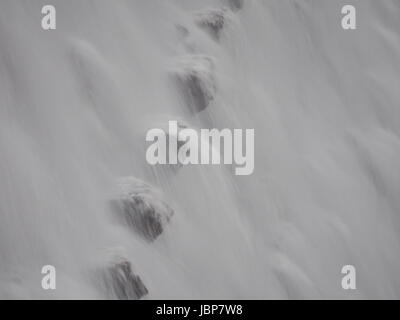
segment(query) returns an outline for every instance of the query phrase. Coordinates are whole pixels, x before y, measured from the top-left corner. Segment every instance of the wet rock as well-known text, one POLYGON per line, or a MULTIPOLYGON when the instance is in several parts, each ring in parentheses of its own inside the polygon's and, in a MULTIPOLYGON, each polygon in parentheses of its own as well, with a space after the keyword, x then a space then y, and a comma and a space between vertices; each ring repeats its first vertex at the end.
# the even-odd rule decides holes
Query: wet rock
POLYGON ((230 7, 232 11, 238 11, 242 9, 244 5, 244 0, 228 0, 229 7, 230 7))
POLYGON ((202 12, 197 15, 196 24, 210 34, 215 40, 219 40, 221 32, 223 29, 226 22, 226 14, 227 10, 225 8, 221 9, 209 9, 204 12, 202 12))
POLYGON ((148 294, 148 290, 139 276, 136 275, 132 270, 131 264, 128 260, 124 259, 120 259, 120 261, 112 263, 102 271, 102 280, 104 289, 108 298, 112 299, 125 300, 137 300, 143 297, 148 294))
POLYGON ((151 186, 138 179, 132 177, 128 177, 120 180, 118 184, 119 190, 119 194, 116 199, 111 200, 111 206, 113 210, 129 227, 146 240, 153 241, 162 233, 165 227, 172 217, 174 212, 168 204, 163 200, 160 192, 151 186))
POLYGON ((202 55, 186 55, 180 57, 175 63, 171 69, 170 72, 176 82, 178 89, 182 95, 185 103, 193 113, 197 113, 207 108, 215 96, 216 90, 216 83, 214 75, 214 64, 212 58, 202 55))

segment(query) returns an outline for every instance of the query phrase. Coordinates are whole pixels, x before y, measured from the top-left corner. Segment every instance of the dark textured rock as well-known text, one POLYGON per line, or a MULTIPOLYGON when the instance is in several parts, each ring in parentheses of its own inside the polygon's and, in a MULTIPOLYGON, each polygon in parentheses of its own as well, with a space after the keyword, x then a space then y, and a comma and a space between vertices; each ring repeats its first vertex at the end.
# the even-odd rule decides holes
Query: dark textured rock
POLYGON ((110 264, 102 273, 103 285, 107 296, 112 299, 127 300, 137 300, 148 294, 148 290, 142 281, 140 277, 134 274, 132 270, 131 263, 123 258, 121 261, 110 264))
POLYGON ((156 189, 145 183, 137 179, 129 177, 120 180, 119 183, 120 195, 111 201, 112 208, 124 222, 138 234, 148 241, 154 241, 163 231, 167 223, 168 223, 174 212, 167 203, 163 200, 161 195, 156 189))
POLYGON ((244 4, 244 0, 228 0, 229 7, 232 9, 230 10, 237 11, 242 9, 244 4))
POLYGON ((196 20, 197 25, 209 33, 215 40, 219 40, 221 31, 223 30, 226 20, 226 9, 209 9, 209 10, 199 13, 196 20))
POLYGON ((192 112, 196 113, 200 112, 208 107, 210 103, 214 98, 216 91, 216 83, 214 75, 214 65, 213 60, 209 57, 201 55, 187 55, 179 58, 173 67, 170 71, 186 104, 192 112))

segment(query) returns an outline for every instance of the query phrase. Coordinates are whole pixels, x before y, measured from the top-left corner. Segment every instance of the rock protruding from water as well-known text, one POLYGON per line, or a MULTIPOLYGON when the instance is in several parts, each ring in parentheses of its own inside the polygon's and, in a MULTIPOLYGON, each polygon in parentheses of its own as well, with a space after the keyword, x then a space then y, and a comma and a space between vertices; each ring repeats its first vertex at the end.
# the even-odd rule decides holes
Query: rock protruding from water
POLYGON ((207 108, 215 96, 216 90, 216 83, 214 73, 214 65, 213 61, 210 57, 202 55, 184 55, 179 58, 171 69, 170 71, 176 82, 179 90, 181 93, 186 104, 192 112, 197 113, 207 108))
POLYGON ((102 275, 104 288, 108 297, 112 299, 125 300, 138 300, 148 294, 148 290, 142 281, 140 277, 135 274, 132 270, 131 263, 125 259, 121 259, 121 261, 115 262, 111 264, 103 270, 102 275))
POLYGON ((244 0, 228 0, 229 7, 230 7, 232 11, 238 11, 242 9, 244 5, 244 0))
POLYGON ((196 24, 201 28, 211 35, 215 40, 219 40, 222 31, 226 22, 227 15, 226 17, 227 10, 224 8, 221 9, 209 9, 204 12, 202 12, 197 15, 196 24))
POLYGON ((172 217, 174 212, 170 206, 164 201, 160 192, 153 187, 136 178, 128 177, 120 180, 118 184, 119 190, 119 197, 111 201, 112 208, 126 224, 142 237, 149 241, 154 241, 163 232, 165 227, 172 217))

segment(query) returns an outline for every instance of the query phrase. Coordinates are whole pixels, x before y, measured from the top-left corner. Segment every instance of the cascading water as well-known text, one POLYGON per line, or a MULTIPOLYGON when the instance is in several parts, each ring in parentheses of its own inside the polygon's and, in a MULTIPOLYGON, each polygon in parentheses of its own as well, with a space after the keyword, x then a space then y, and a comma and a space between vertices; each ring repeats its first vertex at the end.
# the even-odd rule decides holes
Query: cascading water
POLYGON ((165 299, 226 298, 400 298, 400 231, 399 226, 400 154, 400 94, 398 88, 400 73, 400 3, 396 0, 354 0, 358 15, 358 30, 344 31, 340 25, 342 1, 282 0, 185 0, 51 1, 57 10, 57 30, 44 31, 40 24, 43 1, 1 0, 0 11, 0 298, 48 299, 73 298, 165 299), (192 128, 255 128, 255 170, 251 176, 237 176, 229 165, 151 166, 146 162, 146 130, 165 127, 170 119, 192 128), (341 267, 350 264, 357 268, 357 291, 341 289, 341 267), (42 265, 55 265, 57 272, 57 290, 44 291, 41 286, 42 265))

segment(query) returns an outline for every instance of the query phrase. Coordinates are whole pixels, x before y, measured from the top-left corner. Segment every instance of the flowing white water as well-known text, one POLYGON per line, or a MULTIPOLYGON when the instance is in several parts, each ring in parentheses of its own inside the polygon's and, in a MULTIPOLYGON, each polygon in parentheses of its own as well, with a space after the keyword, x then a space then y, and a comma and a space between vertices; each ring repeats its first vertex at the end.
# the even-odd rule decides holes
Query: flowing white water
POLYGON ((347 2, 339 0, 245 0, 242 10, 226 12, 229 18, 217 40, 195 24, 200 12, 227 5, 229 1, 165 0, 71 1, 51 0, 57 10, 57 31, 41 30, 41 8, 50 1, 1 0, 0 5, 0 298, 104 298, 92 278, 93 270, 106 263, 110 251, 123 252, 148 289, 148 298, 400 298, 400 292, 400 169, 400 80, 400 2, 396 0, 352 0, 357 9, 358 30, 345 32, 341 27, 341 8, 347 2), (180 168, 175 172, 150 167, 145 160, 145 129, 157 126, 166 119, 182 119, 197 127, 255 128, 255 170, 252 176, 236 177, 230 167, 221 166, 193 166, 180 168), (116 178, 134 176, 149 182, 163 191, 175 214, 161 236, 152 243, 148 243, 111 218, 107 201, 115 188, 116 178), (210 57, 214 65, 216 87, 214 99, 206 110, 193 116, 178 93, 170 75, 177 59, 191 54, 210 57), (348 264, 357 267, 357 291, 344 291, 341 287, 341 267, 348 264), (57 290, 44 291, 41 287, 41 266, 52 264, 57 268, 57 290))

